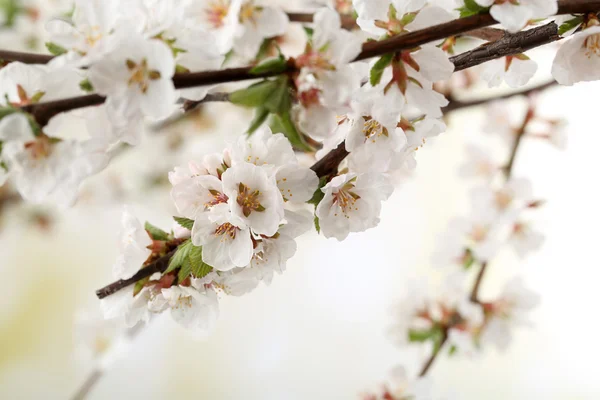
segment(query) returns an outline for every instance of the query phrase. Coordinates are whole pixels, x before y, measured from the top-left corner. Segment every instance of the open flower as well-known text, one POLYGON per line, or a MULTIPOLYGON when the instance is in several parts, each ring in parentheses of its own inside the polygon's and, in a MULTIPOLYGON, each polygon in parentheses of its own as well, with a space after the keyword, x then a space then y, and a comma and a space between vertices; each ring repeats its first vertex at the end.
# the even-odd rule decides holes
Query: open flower
POLYGON ((491 61, 485 64, 481 76, 484 80, 488 82, 489 87, 497 87, 504 81, 512 88, 518 88, 528 83, 530 79, 534 76, 537 69, 537 64, 524 54, 513 56, 509 56, 491 61))
POLYGON ((563 44, 556 54, 552 68, 552 74, 559 84, 564 85, 572 85, 575 83, 583 81, 594 81, 600 79, 600 24, 596 23, 587 28, 573 35, 574 36, 563 44))
POLYGON ((543 19, 556 13, 558 9, 557 0, 521 0, 517 2, 501 0, 475 0, 476 3, 483 7, 491 7, 490 12, 493 18, 501 24, 505 28, 511 32, 516 32, 524 28, 530 20, 543 19))
POLYGON ((169 304, 171 317, 179 324, 185 328, 203 334, 208 332, 212 329, 219 314, 219 307, 217 295, 214 290, 202 288, 198 289, 194 287, 184 286, 173 286, 167 289, 162 289, 162 295, 169 304))
POLYGON ((239 220, 243 224, 251 228, 254 233, 270 236, 275 234, 283 218, 283 199, 273 176, 269 176, 265 170, 251 163, 239 163, 226 170, 222 176, 224 192, 228 199, 233 217, 239 220))
POLYGON ((381 201, 386 199, 391 195, 393 188, 387 181, 386 177, 380 174, 368 173, 357 175, 352 173, 336 176, 322 189, 324 197, 316 208, 316 215, 319 219, 320 229, 326 237, 334 237, 340 241, 345 239, 350 232, 360 232, 376 226, 379 222, 379 215, 381 207, 381 201))
POLYGON ((15 113, 4 118, 0 122, 0 139, 3 143, 0 159, 4 162, 21 196, 32 203, 53 202, 63 207, 71 205, 75 200, 78 189, 82 181, 87 177, 96 173, 105 167, 108 161, 104 143, 91 140, 79 142, 72 140, 62 140, 50 137, 43 133, 35 135, 28 119, 22 113, 15 113))
POLYGON ((253 244, 250 231, 239 219, 233 216, 227 204, 220 204, 207 213, 201 213, 196 217, 191 234, 193 244, 199 246, 203 246, 202 257, 203 261, 219 271, 227 271, 237 267, 244 267, 249 264, 253 254, 253 244))
POLYGON ((144 115, 159 118, 168 115, 171 111, 176 99, 176 93, 171 79, 175 70, 175 64, 171 50, 164 42, 154 39, 146 39, 138 33, 124 28, 110 38, 118 43, 113 50, 103 58, 91 66, 89 70, 89 79, 96 90, 109 98, 119 102, 125 111, 140 110, 144 115))

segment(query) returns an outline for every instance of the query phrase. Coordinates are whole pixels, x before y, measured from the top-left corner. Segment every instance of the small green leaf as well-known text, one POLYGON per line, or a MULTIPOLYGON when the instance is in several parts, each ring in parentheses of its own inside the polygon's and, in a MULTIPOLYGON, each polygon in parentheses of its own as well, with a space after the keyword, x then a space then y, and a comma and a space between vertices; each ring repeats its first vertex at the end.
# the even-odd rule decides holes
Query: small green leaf
POLYGON ((195 221, 187 218, 174 216, 174 219, 180 226, 189 230, 192 230, 194 222, 195 221))
POLYGON ((458 349, 455 345, 451 345, 449 349, 448 354, 450 357, 456 354, 458 350, 458 349))
POLYGON ((289 81, 287 77, 280 77, 275 80, 276 84, 276 88, 270 94, 264 103, 264 107, 272 113, 280 115, 289 111, 291 107, 291 96, 289 86, 289 81))
POLYGON ((59 56, 66 53, 67 51, 66 49, 52 42, 47 42, 45 43, 46 47, 51 54, 55 56, 59 56))
POLYGON ((255 109, 255 113, 250 125, 247 130, 247 134, 250 135, 252 134, 265 122, 269 115, 269 111, 266 108, 262 107, 258 107, 255 109))
POLYGON ((471 268, 475 261, 475 259, 471 250, 469 249, 465 249, 465 252, 463 256, 463 268, 467 270, 471 268))
POLYGON ((212 271, 213 268, 202 260, 202 247, 193 246, 189 253, 189 257, 191 268, 191 273, 197 278, 202 278, 212 271))
POLYGON ((168 240, 168 233, 157 227, 153 225, 148 222, 146 222, 144 227, 145 229, 150 235, 154 240, 164 240, 162 241, 168 240))
POLYGON ((248 72, 253 75, 259 75, 267 73, 279 74, 287 70, 287 66, 286 59, 280 55, 280 56, 268 58, 263 61, 254 67, 248 72))
POLYGON ((558 34, 561 36, 570 31, 574 29, 583 22, 583 17, 579 16, 572 19, 566 21, 562 24, 560 26, 558 29, 558 34))
POLYGON ((234 104, 247 107, 256 107, 263 106, 272 93, 277 89, 279 85, 277 80, 263 80, 244 89, 242 89, 232 92, 229 96, 229 101, 234 104))
POLYGON ((89 80, 90 79, 83 79, 79 84, 80 88, 84 91, 88 93, 90 93, 94 91, 94 90, 93 86, 89 80))
POLYGON ((314 34, 314 29, 310 27, 307 26, 303 26, 303 28, 307 36, 307 38, 309 41, 313 39, 312 38, 314 34))
POLYGON ((271 127, 274 133, 283 133, 293 146, 297 149, 303 151, 309 152, 313 150, 306 142, 304 138, 296 128, 290 116, 289 111, 281 115, 273 115, 272 120, 271 127))
POLYGON ((371 69, 370 74, 370 82, 373 87, 380 83, 383 73, 387 67, 391 64, 394 54, 390 53, 383 56, 375 63, 371 69))
POLYGON ((188 239, 180 245, 170 261, 167 269, 164 274, 174 271, 177 267, 178 269, 188 257, 189 252, 193 246, 193 245, 190 239, 188 239))
POLYGON ((180 283, 186 279, 191 273, 191 263, 189 257, 186 257, 183 261, 180 267, 180 269, 178 273, 178 282, 181 282, 180 283))
POLYGON ((408 334, 408 338, 410 342, 419 342, 419 343, 428 341, 429 340, 435 335, 435 330, 433 327, 432 329, 426 330, 409 330, 408 334))
POLYGON ((147 277, 136 282, 134 286, 133 295, 134 297, 143 289, 146 284, 150 279, 151 278, 147 277))
POLYGON ((327 178, 325 177, 321 177, 319 181, 319 184, 312 197, 307 203, 317 206, 323 198, 324 197, 324 193, 321 189, 327 184, 327 178))
POLYGON ((318 233, 320 234, 320 222, 318 217, 315 213, 314 220, 314 225, 317 232, 318 233))
POLYGON ((486 12, 489 10, 489 7, 483 7, 478 4, 475 0, 464 0, 464 6, 457 9, 460 13, 460 17, 462 18, 471 16, 486 12))

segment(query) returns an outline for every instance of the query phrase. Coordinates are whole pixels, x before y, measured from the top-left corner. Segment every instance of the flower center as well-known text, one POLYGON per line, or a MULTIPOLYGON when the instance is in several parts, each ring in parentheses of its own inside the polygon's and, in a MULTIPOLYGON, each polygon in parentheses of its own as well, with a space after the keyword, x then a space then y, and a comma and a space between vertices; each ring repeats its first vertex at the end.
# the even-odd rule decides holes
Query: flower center
POLYGON ((263 212, 265 209, 260 203, 258 198, 261 193, 257 190, 253 191, 248 187, 242 183, 239 183, 238 190, 237 202, 242 208, 243 213, 246 218, 251 214, 252 211, 263 212))
POLYGON ((253 1, 248 1, 242 5, 240 10, 239 19, 241 23, 250 22, 256 25, 256 19, 258 8, 254 6, 253 1))
POLYGON ((192 306, 192 297, 190 296, 179 296, 177 300, 175 305, 171 308, 179 309, 186 308, 191 308, 192 306))
POLYGON ((94 47, 96 44, 103 36, 102 32, 100 30, 100 26, 96 25, 90 27, 85 36, 85 40, 87 45, 90 47, 94 47))
POLYGON ((131 74, 128 83, 129 86, 136 85, 139 87, 140 91, 144 94, 148 91, 149 81, 157 80, 161 78, 160 72, 156 70, 150 70, 147 64, 147 60, 144 58, 141 62, 137 63, 130 59, 126 59, 126 65, 131 74))
POLYGON ((46 158, 51 154, 52 150, 52 145, 49 138, 45 135, 41 135, 34 140, 26 143, 24 146, 27 151, 32 159, 37 160, 41 159, 46 158))
POLYGON ((487 236, 488 230, 485 226, 481 225, 477 225, 475 226, 474 226, 470 234, 471 239, 475 242, 481 242, 485 240, 487 236))
POLYGON ((204 204, 205 208, 209 208, 218 204, 225 203, 228 201, 228 197, 224 194, 216 190, 212 189, 208 191, 212 197, 209 201, 204 204))
POLYGON ((228 15, 229 7, 229 0, 217 0, 209 3, 206 12, 206 17, 209 23, 215 28, 219 28, 223 26, 225 17, 228 15))
POLYGON ((514 199, 512 195, 507 191, 499 191, 498 193, 497 191, 495 198, 497 207, 502 210, 504 210, 509 207, 513 200, 514 199))
POLYGON ((227 240, 228 238, 234 240, 238 229, 238 228, 229 223, 225 223, 221 225, 215 230, 215 235, 219 236, 223 236, 221 240, 222 242, 227 240))
POLYGON ((589 59, 593 56, 595 56, 600 57, 600 34, 598 33, 596 34, 591 35, 585 39, 584 44, 585 50, 585 54, 589 59))
POLYGON ((384 136, 388 137, 389 135, 387 128, 383 127, 379 122, 373 119, 369 119, 364 123, 363 132, 365 136, 365 141, 369 140, 373 143, 375 143, 377 138, 384 136))
MULTIPOLYGON (((345 184, 338 192, 333 194, 334 199, 332 204, 337 204, 341 208, 343 213, 346 218, 349 218, 348 213, 353 210, 356 211, 359 209, 356 203, 361 197, 352 191, 355 187, 352 182, 357 178, 354 178, 353 180, 345 184)), ((336 212, 333 216, 339 216, 336 212)))

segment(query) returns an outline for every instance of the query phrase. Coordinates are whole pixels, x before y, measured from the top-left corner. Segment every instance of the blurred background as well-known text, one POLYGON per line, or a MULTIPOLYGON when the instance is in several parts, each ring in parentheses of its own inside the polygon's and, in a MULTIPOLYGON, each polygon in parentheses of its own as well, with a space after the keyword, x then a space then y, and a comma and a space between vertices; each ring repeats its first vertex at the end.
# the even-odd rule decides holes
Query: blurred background
MULTIPOLYGON (((448 130, 419 151, 417 169, 402 181, 390 200, 384 203, 380 226, 369 231, 352 235, 345 241, 327 240, 312 232, 298 239, 298 254, 288 262, 287 272, 242 298, 222 297, 220 317, 215 330, 208 338, 193 337, 164 315, 156 317, 118 356, 87 398, 92 399, 126 398, 139 399, 355 399, 386 381, 391 368, 400 363, 415 374, 427 356, 426 348, 396 348, 385 332, 395 319, 390 309, 412 278, 425 276, 436 282, 446 271, 433 269, 431 261, 437 238, 452 217, 469 214, 468 190, 472 185, 457 175, 465 156, 465 144, 477 142, 497 151, 498 159, 504 159, 506 150, 498 139, 480 129, 486 119, 485 106, 455 111, 447 117, 448 130)), ((123 203, 132 205, 139 218, 169 229, 174 212, 166 174, 174 166, 219 151, 245 130, 252 114, 228 104, 207 104, 190 119, 159 131, 149 126, 143 145, 124 149, 107 169, 87 182, 75 207, 66 211, 21 204, 7 189, 0 189, 0 271, 4 285, 0 295, 0 399, 69 399, 93 369, 93 363, 82 354, 77 326, 81 312, 93 314, 99 307, 93 291, 110 282, 123 203)), ((600 385, 597 375, 599 320, 596 313, 600 299, 597 249, 600 195, 598 184, 600 137, 597 126, 596 84, 584 84, 569 88, 552 88, 539 95, 539 113, 568 121, 568 149, 561 152, 544 140, 526 139, 519 152, 514 176, 533 180, 535 197, 548 201, 534 219, 535 227, 547 236, 542 250, 521 261, 510 250, 493 259, 482 288, 482 298, 496 295, 509 278, 519 273, 543 301, 533 313, 534 327, 516 330, 513 342, 506 353, 487 348, 478 358, 440 356, 430 374, 439 393, 455 393, 457 399, 599 399, 600 385)), ((39 25, 19 19, 17 26, 0 34, 0 48, 39 48, 39 25), (16 43, 28 36, 27 26, 38 43, 16 43)), ((548 80, 553 51, 552 47, 528 53, 540 66, 534 84, 548 80)), ((518 121, 527 102, 521 97, 509 101, 518 121)), ((506 92, 506 88, 491 90, 479 85, 469 95, 495 95, 506 92)))

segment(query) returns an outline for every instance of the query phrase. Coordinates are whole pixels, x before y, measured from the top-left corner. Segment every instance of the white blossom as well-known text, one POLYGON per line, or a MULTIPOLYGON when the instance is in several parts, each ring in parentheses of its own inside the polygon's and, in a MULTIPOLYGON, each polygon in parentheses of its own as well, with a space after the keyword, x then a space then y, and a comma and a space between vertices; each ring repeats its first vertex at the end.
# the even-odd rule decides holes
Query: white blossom
POLYGON ((488 82, 488 87, 495 87, 500 86, 502 82, 506 82, 511 88, 518 88, 527 84, 534 75, 537 70, 537 63, 523 54, 515 56, 509 56, 502 58, 496 59, 486 63, 481 74, 482 79, 488 82))
POLYGON ((480 6, 487 7, 491 6, 490 13, 495 20, 502 24, 502 26, 511 32, 516 32, 525 27, 529 20, 542 19, 555 14, 558 10, 557 0, 521 0, 518 2, 491 0, 475 0, 480 6))
POLYGON ((580 32, 574 34, 573 37, 564 43, 557 52, 552 67, 552 74, 559 84, 564 85, 572 85, 575 83, 583 81, 594 81, 600 79, 600 27, 597 23, 580 32))
POLYGON ((380 174, 363 173, 359 175, 350 173, 337 176, 322 188, 324 197, 316 208, 316 215, 319 219, 320 228, 326 238, 333 237, 341 241, 345 239, 350 232, 361 232, 376 226, 379 222, 379 215, 381 208, 381 201, 387 199, 391 194, 393 190, 386 177, 380 174))
POLYGON ((159 118, 169 114, 176 99, 176 93, 171 79, 175 70, 175 64, 171 50, 168 46, 161 41, 154 39, 146 39, 139 34, 127 28, 115 33, 112 38, 119 44, 111 52, 90 67, 88 74, 90 81, 97 92, 121 103, 124 109, 130 111, 141 111, 144 115, 159 118))
POLYGON ((529 319, 529 312, 540 303, 539 296, 526 288, 521 278, 514 278, 507 282, 498 300, 486 306, 491 318, 487 321, 481 334, 482 345, 489 343, 494 345, 500 350, 506 350, 512 339, 512 328, 518 326, 531 326, 529 319))
POLYGON ((203 334, 210 332, 219 314, 219 309, 217 296, 213 289, 199 289, 187 286, 173 286, 166 289, 162 289, 162 294, 169 304, 171 317, 179 324, 185 328, 203 334))

